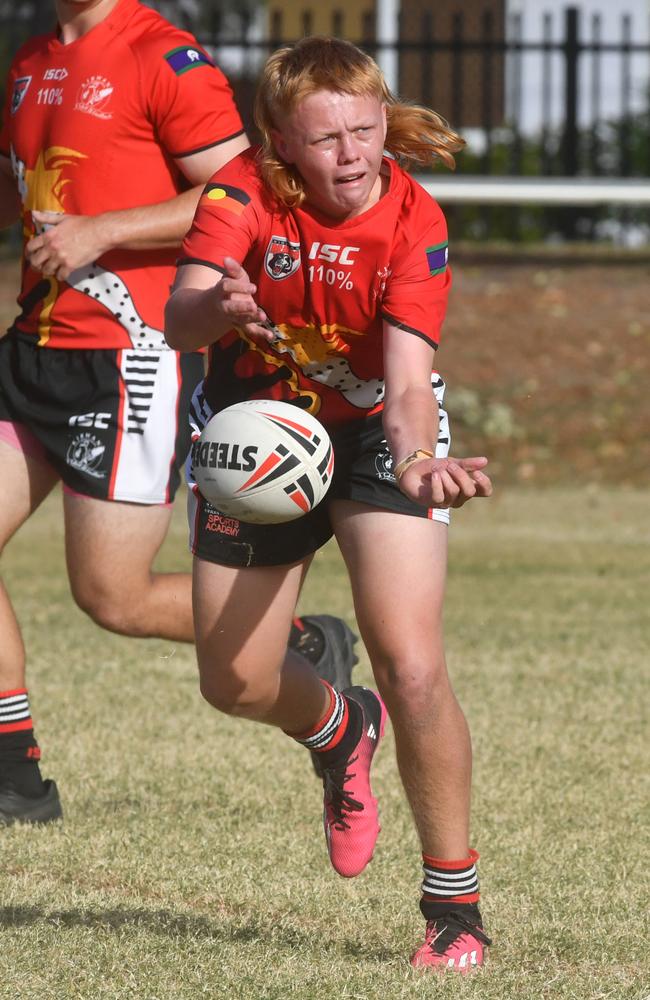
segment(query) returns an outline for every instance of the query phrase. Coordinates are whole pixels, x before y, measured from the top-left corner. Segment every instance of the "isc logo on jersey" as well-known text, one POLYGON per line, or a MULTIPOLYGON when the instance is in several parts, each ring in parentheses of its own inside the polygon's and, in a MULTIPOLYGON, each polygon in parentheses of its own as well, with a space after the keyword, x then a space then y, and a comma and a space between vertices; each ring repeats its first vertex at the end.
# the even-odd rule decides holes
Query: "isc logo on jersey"
POLYGON ((43 80, 56 80, 61 81, 67 78, 69 72, 64 68, 47 68, 43 75, 43 80))
POLYGON ((361 248, 353 246, 345 246, 330 244, 322 244, 319 242, 314 242, 311 247, 309 254, 309 259, 324 261, 331 263, 339 263, 350 266, 355 263, 353 256, 357 254, 361 248))

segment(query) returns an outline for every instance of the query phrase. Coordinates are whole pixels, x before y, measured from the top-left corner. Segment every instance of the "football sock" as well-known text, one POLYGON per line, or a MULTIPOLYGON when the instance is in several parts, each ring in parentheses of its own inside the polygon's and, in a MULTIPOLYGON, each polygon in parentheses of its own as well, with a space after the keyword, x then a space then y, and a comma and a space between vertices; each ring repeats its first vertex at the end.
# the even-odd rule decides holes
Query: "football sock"
POLYGON ((300 734, 291 734, 293 738, 313 752, 319 754, 319 758, 325 766, 347 758, 360 739, 363 725, 363 716, 361 705, 337 691, 325 681, 320 681, 329 692, 329 705, 324 715, 312 729, 300 734))
POLYGON ((480 897, 476 863, 479 857, 476 851, 470 850, 468 858, 457 860, 436 859, 423 853, 423 862, 424 878, 422 884, 422 895, 420 903, 420 909, 426 920, 433 919, 447 911, 463 905, 478 903, 480 897))
POLYGON ((39 767, 40 749, 34 735, 27 691, 23 688, 11 691, 0 692, 0 787, 10 787, 19 794, 29 797, 37 797, 43 794, 45 790, 39 767))
POLYGON ((298 652, 315 665, 321 660, 325 647, 325 638, 321 629, 314 623, 305 621, 297 616, 293 621, 290 633, 289 644, 290 648, 298 652))

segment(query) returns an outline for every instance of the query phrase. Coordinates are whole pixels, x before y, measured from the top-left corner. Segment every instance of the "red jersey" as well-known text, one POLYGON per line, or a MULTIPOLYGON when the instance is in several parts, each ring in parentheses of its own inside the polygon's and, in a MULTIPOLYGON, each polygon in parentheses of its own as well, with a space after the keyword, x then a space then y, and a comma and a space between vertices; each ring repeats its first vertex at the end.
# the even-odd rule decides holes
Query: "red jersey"
POLYGON ((388 321, 409 336, 421 337, 435 348, 438 344, 451 278, 447 263, 447 228, 441 209, 415 180, 390 159, 385 159, 383 169, 391 174, 387 192, 375 205, 357 217, 338 223, 307 207, 288 209, 268 192, 259 176, 255 150, 248 150, 221 169, 204 189, 192 227, 184 243, 181 263, 200 263, 222 271, 224 255, 240 261, 259 290, 254 298, 285 337, 273 345, 263 344, 234 329, 212 346, 204 393, 214 411, 243 399, 265 397, 295 402, 318 416, 326 426, 334 428, 380 409, 383 398, 383 320, 388 321))
MULTIPOLYGON (((157 13, 134 0, 120 0, 108 16, 87 34, 65 46, 54 33, 32 39, 21 48, 10 69, 0 147, 0 153, 10 156, 22 201, 25 240, 34 234, 31 209, 87 215, 167 201, 189 186, 174 161, 238 135, 244 130, 227 81, 190 34, 177 29, 157 13)), ((66 282, 44 277, 25 263, 19 303, 23 311, 14 324, 17 332, 50 347, 79 348, 163 347, 163 308, 173 279, 177 250, 115 250, 108 252, 90 266, 74 272, 66 282)))

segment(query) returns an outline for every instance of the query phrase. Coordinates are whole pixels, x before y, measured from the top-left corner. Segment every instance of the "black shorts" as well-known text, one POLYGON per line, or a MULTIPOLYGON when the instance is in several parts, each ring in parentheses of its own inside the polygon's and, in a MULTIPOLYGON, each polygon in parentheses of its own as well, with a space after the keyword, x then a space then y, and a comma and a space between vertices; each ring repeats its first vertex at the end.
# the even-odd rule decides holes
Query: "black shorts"
MULTIPOLYGON (((193 554, 207 561, 234 567, 288 565, 302 560, 326 543, 334 534, 329 515, 329 503, 333 500, 352 500, 390 511, 449 523, 449 509, 428 509, 411 501, 399 490, 393 472, 393 460, 384 437, 381 414, 377 414, 331 434, 335 456, 334 478, 325 499, 310 513, 296 520, 283 524, 261 525, 246 523, 222 514, 194 488, 188 491, 188 518, 190 534, 190 548, 193 554)), ((448 416, 440 406, 439 436, 436 451, 437 457, 445 457, 449 453, 450 438, 448 416)), ((199 388, 193 402, 193 431, 198 429, 196 418, 200 410, 209 418, 204 401, 202 406, 195 406, 199 388)), ((444 383, 439 378, 434 386, 439 405, 444 395, 444 383)), ((191 465, 189 459, 186 474, 188 484, 192 486, 191 465)))
POLYGON ((96 498, 147 504, 163 504, 172 501, 180 481, 180 470, 190 449, 190 432, 186 416, 192 392, 203 377, 203 356, 156 349, 46 349, 11 333, 0 340, 0 437, 28 444, 23 450, 35 453, 29 442, 41 447, 44 457, 57 471, 68 490, 96 498), (1 430, 10 430, 12 424, 19 433, 12 438, 1 430))

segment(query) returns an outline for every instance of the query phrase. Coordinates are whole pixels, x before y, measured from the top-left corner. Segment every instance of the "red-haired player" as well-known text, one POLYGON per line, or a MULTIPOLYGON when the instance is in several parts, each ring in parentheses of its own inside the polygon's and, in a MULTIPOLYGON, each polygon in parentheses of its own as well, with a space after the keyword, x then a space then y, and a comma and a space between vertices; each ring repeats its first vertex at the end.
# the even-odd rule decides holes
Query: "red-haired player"
POLYGON ((194 569, 195 629, 202 693, 219 710, 280 727, 309 749, 324 782, 326 840, 332 865, 344 877, 359 874, 372 857, 380 824, 368 773, 389 710, 395 733, 399 769, 421 841, 425 871, 421 907, 427 922, 425 940, 412 957, 412 964, 466 970, 482 963, 486 939, 478 907, 477 855, 468 843, 471 755, 467 725, 447 677, 441 623, 446 567, 448 508, 492 493, 483 458, 450 459, 448 420, 440 406, 445 385, 432 368, 450 284, 445 220, 439 207, 402 167, 452 161, 462 142, 434 112, 396 102, 372 59, 345 41, 314 38, 271 55, 261 77, 255 115, 264 140, 261 150, 248 150, 212 178, 201 199, 166 313, 166 337, 176 350, 210 346, 209 373, 192 402, 191 418, 198 429, 214 411, 239 400, 260 397, 286 400, 317 415, 332 435, 336 458, 334 482, 325 501, 308 516, 285 525, 238 525, 225 536, 208 530, 213 509, 196 493, 190 519, 194 569), (357 616, 380 694, 355 686, 341 694, 324 685, 307 665, 283 663, 284 640, 312 553, 334 533, 349 571, 357 616))

